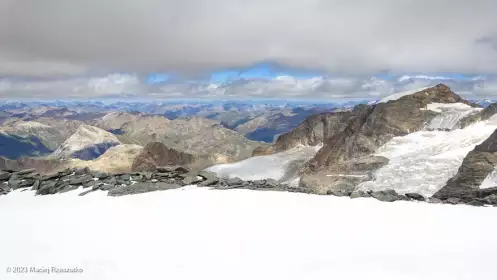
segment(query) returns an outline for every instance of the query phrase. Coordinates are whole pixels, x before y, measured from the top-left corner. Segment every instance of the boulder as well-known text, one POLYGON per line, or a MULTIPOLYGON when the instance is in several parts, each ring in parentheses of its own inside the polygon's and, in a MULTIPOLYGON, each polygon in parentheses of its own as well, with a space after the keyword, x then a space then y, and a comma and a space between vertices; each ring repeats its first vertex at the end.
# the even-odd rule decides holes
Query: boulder
POLYGON ((202 179, 199 179, 197 174, 185 174, 184 179, 182 181, 183 184, 186 185, 191 185, 200 182, 202 182, 202 179))
POLYGON ((30 169, 25 169, 14 173, 17 175, 21 176, 26 175, 32 173, 36 171, 36 170, 32 168, 30 169))
POLYGON ((400 200, 400 198, 398 194, 397 194, 395 190, 389 189, 390 190, 379 191, 375 191, 371 193, 371 196, 377 199, 378 200, 386 202, 391 202, 395 201, 400 200))
POLYGON ((85 167, 83 168, 77 168, 74 170, 74 174, 76 175, 80 175, 89 174, 91 173, 89 167, 85 167))
POLYGON ((123 174, 119 176, 119 179, 122 180, 127 181, 131 180, 131 178, 130 174, 123 174))
POLYGON ((93 176, 93 177, 101 180, 104 179, 108 178, 110 175, 108 173, 97 171, 91 171, 89 174, 93 176))
POLYGON ((216 173, 208 171, 200 171, 198 175, 204 178, 203 182, 200 183, 199 186, 208 186, 216 184, 219 182, 219 179, 216 173))
POLYGON ((10 179, 11 175, 11 173, 3 171, 0 171, 0 181, 8 181, 10 179))
POLYGON ((99 189, 103 191, 108 191, 117 187, 116 186, 115 184, 103 184, 101 185, 100 185, 99 189))
POLYGON ((127 186, 117 187, 110 190, 109 189, 108 196, 121 196, 135 194, 150 192, 157 191, 167 190, 180 188, 182 186, 175 184, 169 184, 160 182, 156 183, 148 183, 140 182, 135 184, 127 186))
POLYGON ((362 197, 360 193, 358 192, 353 192, 350 194, 350 198, 353 199, 362 197))
POLYGON ((74 177, 70 178, 68 182, 69 185, 81 185, 88 182, 93 181, 93 177, 90 175, 82 175, 84 176, 74 177))
POLYGON ((416 193, 406 193, 405 195, 408 199, 413 200, 422 201, 426 201, 426 199, 423 195, 416 193))
POLYGON ((233 177, 235 178, 228 178, 224 180, 223 181, 225 185, 232 186, 236 186, 241 185, 243 184, 243 180, 237 177, 233 177))
POLYGON ((186 168, 182 166, 177 165, 173 165, 173 166, 156 166, 157 172, 168 173, 185 174, 189 172, 190 171, 186 168))
POLYGON ((38 194, 36 195, 44 195, 55 194, 67 187, 69 186, 66 182, 62 181, 58 180, 60 181, 43 181, 40 186, 36 193, 38 194))

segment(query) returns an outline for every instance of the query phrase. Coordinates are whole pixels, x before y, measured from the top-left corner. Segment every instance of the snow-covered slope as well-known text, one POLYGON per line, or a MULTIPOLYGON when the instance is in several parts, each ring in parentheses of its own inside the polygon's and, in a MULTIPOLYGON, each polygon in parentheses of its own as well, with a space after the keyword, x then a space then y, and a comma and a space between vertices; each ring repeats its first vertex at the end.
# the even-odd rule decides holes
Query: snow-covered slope
POLYGON ((120 141, 112 134, 106 131, 96 127, 87 125, 80 125, 76 132, 67 139, 52 155, 53 156, 59 158, 69 158, 73 157, 88 160, 96 158, 103 153, 109 148, 120 144, 120 141))
POLYGON ((173 279, 260 280, 327 280, 331 279, 350 280, 454 280, 495 280, 496 227, 497 209, 493 208, 404 202, 385 203, 370 199, 357 199, 278 192, 263 192, 244 190, 215 191, 202 188, 188 188, 115 198, 108 197, 100 191, 79 198, 76 191, 55 195, 34 197, 32 192, 16 191, 0 198, 0 218, 2 222, 0 264, 0 280, 30 279, 99 280, 109 279, 128 280, 142 279, 153 280, 173 279), (79 268, 83 272, 61 274, 31 273, 24 275, 8 273, 7 269, 16 266, 42 268, 79 268))
POLYGON ((431 195, 443 187, 447 180, 455 175, 465 156, 478 144, 488 138, 497 127, 497 115, 486 121, 479 122, 465 128, 448 131, 420 131, 400 137, 396 137, 383 146, 377 151, 376 155, 384 156, 390 159, 389 164, 375 171, 375 180, 360 184, 361 189, 376 190, 392 188, 401 193, 410 192, 417 192, 426 195, 431 195))
POLYGON ((218 176, 227 177, 238 177, 244 180, 254 180, 271 178, 276 180, 291 181, 296 178, 299 168, 308 160, 313 157, 322 146, 320 145, 312 147, 308 147, 300 145, 287 151, 273 154, 253 157, 236 163, 214 165, 206 170, 216 172, 218 176))

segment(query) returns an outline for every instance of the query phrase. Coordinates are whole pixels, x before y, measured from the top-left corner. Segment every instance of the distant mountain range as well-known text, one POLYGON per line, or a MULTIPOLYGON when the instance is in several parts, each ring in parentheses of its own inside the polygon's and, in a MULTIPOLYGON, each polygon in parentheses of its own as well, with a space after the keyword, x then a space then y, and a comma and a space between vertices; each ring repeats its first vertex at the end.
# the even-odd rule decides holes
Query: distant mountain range
MULTIPOLYGON (((222 102, 217 104, 189 103, 117 103, 107 104, 96 102, 18 103, 5 103, 0 106, 0 166, 5 169, 18 169, 33 168, 40 173, 87 167, 109 173, 145 172, 161 172, 160 166, 180 165, 193 172, 213 171, 223 176, 257 179, 269 178, 291 186, 293 190, 322 194, 350 195, 361 190, 360 196, 374 191, 380 200, 389 201, 400 200, 405 193, 417 198, 428 196, 445 201, 475 205, 497 201, 496 175, 497 153, 496 119, 497 105, 490 100, 471 101, 462 98, 443 83, 435 86, 393 94, 380 100, 349 101, 338 104, 315 104, 222 102)), ((192 175, 184 178, 188 183, 198 180, 197 176, 192 175)), ((234 178, 232 183, 236 186, 246 186, 238 179, 234 178)), ((209 177, 208 173, 202 173, 205 179, 209 177)))

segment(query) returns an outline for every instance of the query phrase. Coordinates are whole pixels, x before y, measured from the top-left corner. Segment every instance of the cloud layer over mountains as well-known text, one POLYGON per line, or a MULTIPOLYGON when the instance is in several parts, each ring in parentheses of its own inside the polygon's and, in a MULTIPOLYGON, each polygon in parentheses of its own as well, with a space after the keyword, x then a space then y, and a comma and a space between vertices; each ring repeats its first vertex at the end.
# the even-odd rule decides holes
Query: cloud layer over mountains
POLYGON ((497 98, 497 80, 495 76, 487 77, 454 78, 441 76, 429 76, 421 75, 379 78, 380 77, 353 76, 331 77, 321 76, 305 78, 300 78, 289 76, 281 76, 273 78, 240 79, 219 83, 213 83, 207 80, 184 82, 169 82, 150 84, 136 75, 124 74, 113 74, 105 76, 90 78, 67 78, 56 80, 18 80, 0 79, 0 99, 27 98, 38 98, 42 96, 46 98, 87 98, 91 99, 110 98, 155 99, 167 98, 182 99, 196 98, 217 99, 254 98, 265 99, 271 98, 296 99, 330 100, 344 98, 378 99, 389 94, 426 87, 440 83, 444 83, 451 87, 454 91, 468 99, 497 98))
POLYGON ((87 70, 140 72, 145 71, 196 71, 205 69, 244 66, 262 60, 270 60, 301 67, 323 68, 334 72, 371 73, 386 70, 416 72, 497 72, 497 52, 495 48, 497 25, 495 18, 497 2, 492 0, 441 0, 437 1, 419 0, 394 1, 390 0, 371 1, 367 0, 344 1, 338 0, 255 0, 251 1, 233 0, 152 0, 144 2, 131 0, 86 0, 82 1, 34 0, 2 0, 0 4, 0 75, 50 75, 73 74, 87 70))
MULTIPOLYGON (((497 2, 493 0, 438 0, 373 1, 365 0, 344 1, 338 0, 255 0, 251 1, 233 0, 151 0, 146 2, 127 0, 86 0, 82 1, 34 0, 1 0, 0 5, 0 96, 15 90, 19 95, 50 92, 55 96, 64 92, 76 96, 90 92, 99 96, 125 92, 170 95, 179 95, 177 88, 190 88, 182 95, 201 94, 213 90, 209 85, 169 85, 167 90, 142 84, 137 77, 152 72, 175 72, 192 77, 209 71, 250 65, 262 61, 273 61, 293 67, 319 70, 348 77, 353 76, 352 81, 335 81, 322 86, 331 88, 328 95, 358 94, 355 89, 365 87, 364 77, 387 71, 391 73, 463 73, 473 75, 497 73, 497 22, 495 18, 497 2), (118 75, 106 75, 117 72, 134 74, 118 75)), ((241 91, 251 96, 259 94, 251 88, 267 88, 266 96, 279 87, 291 95, 299 95, 306 86, 296 82, 300 87, 289 89, 281 80, 230 86, 229 93, 241 91)), ((213 94, 227 94, 217 88, 213 94)), ((319 90, 306 93, 318 95, 319 90)))

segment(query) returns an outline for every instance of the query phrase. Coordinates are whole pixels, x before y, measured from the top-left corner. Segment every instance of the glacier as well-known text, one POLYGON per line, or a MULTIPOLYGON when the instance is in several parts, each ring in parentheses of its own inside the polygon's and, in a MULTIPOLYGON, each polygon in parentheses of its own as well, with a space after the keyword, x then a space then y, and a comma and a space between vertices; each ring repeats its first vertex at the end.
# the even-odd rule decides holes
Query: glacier
MULTIPOLYGON (((455 175, 465 156, 479 144, 488 138, 497 127, 497 116, 493 116, 488 120, 475 123, 463 129, 456 129, 449 131, 431 131, 423 130, 394 138, 378 149, 375 155, 382 156, 389 158, 389 164, 372 172, 375 180, 365 182, 359 185, 359 189, 366 190, 375 190, 394 189, 400 193, 416 192, 428 196, 432 195, 446 184, 448 179, 455 175)), ((439 118, 435 118, 427 127, 444 127, 448 128, 454 125, 455 119, 459 119, 466 113, 454 113, 453 109, 457 107, 464 108, 461 104, 460 105, 446 106, 444 111, 439 118), (448 111, 448 116, 443 114, 448 111)))
POLYGON ((312 195, 271 191, 231 190, 220 191, 191 186, 180 189, 120 197, 109 197, 101 190, 82 197, 77 196, 82 189, 66 193, 46 196, 35 196, 33 192, 16 190, 0 198, 0 218, 2 222, 0 264, 0 280, 28 279, 101 280, 108 279, 131 280, 139 279, 156 280, 170 279, 265 280, 283 279, 290 280, 327 280, 331 279, 352 280, 434 280, 447 279, 470 280, 495 280, 495 252, 497 248, 497 224, 490 222, 497 219, 497 208, 419 203, 402 201, 385 203, 372 199, 312 195), (60 275, 35 273, 23 275, 8 273, 6 269, 13 266, 75 268, 83 269, 81 273, 60 275))

